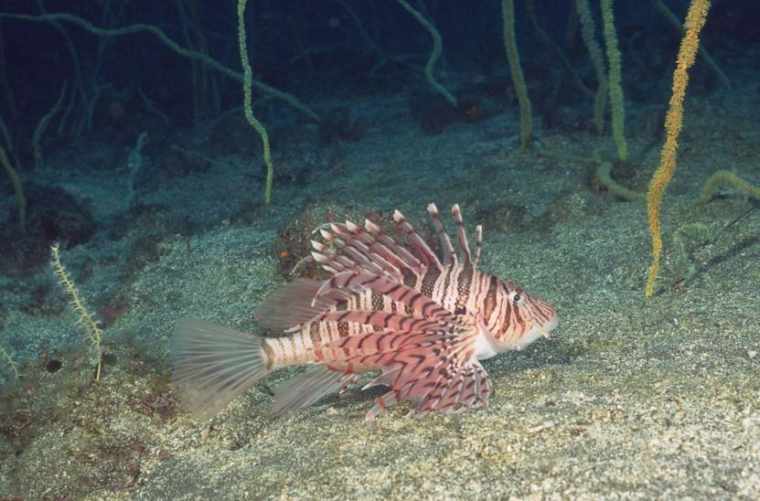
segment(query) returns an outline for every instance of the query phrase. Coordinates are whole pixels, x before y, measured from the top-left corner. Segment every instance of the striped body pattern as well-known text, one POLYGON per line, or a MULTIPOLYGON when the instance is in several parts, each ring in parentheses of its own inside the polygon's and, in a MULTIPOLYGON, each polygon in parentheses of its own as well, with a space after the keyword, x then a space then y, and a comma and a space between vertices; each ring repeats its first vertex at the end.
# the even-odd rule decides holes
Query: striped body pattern
POLYGON ((322 242, 313 241, 312 257, 331 277, 324 281, 296 280, 269 297, 256 311, 256 319, 266 328, 286 334, 281 337, 259 338, 192 320, 181 325, 175 350, 175 379, 192 409, 211 414, 272 370, 295 365, 310 365, 305 372, 289 381, 275 397, 274 411, 282 412, 310 405, 329 394, 346 390, 363 372, 380 372, 365 388, 382 385, 389 390, 378 398, 366 418, 372 419, 397 401, 410 401, 417 412, 454 412, 486 405, 493 387, 480 361, 504 351, 523 348, 540 337, 547 337, 557 324, 556 312, 548 303, 525 292, 519 286, 478 270, 482 243, 482 227, 476 227, 475 251, 471 251, 459 206, 454 204, 451 211, 457 230, 458 252, 442 225, 436 205, 430 204, 427 209, 439 242, 440 257, 398 210, 393 215, 397 237, 392 237, 367 219, 362 227, 351 222, 331 224, 320 230, 322 242))

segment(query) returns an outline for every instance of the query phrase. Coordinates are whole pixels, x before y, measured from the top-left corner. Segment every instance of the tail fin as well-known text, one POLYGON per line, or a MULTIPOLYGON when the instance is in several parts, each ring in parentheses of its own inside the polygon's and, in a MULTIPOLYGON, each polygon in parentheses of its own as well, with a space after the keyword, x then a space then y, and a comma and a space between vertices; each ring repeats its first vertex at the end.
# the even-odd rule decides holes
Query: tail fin
POLYGON ((267 356, 261 345, 262 338, 199 320, 183 319, 177 324, 171 344, 171 355, 174 367, 173 380, 178 387, 182 404, 193 414, 203 417, 210 417, 222 410, 228 403, 246 391, 270 372, 267 356))

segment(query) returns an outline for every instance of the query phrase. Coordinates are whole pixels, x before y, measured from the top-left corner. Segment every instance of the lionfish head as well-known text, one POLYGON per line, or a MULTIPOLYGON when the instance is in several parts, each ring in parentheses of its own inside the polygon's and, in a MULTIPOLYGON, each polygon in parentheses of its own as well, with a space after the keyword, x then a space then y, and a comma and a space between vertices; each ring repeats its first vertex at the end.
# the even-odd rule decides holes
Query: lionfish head
POLYGON ((550 304, 539 298, 530 294, 512 282, 499 280, 497 295, 497 304, 501 305, 492 312, 498 316, 487 323, 492 326, 491 334, 499 351, 514 350, 522 349, 541 337, 549 337, 551 332, 558 324, 558 318, 555 310, 550 304))

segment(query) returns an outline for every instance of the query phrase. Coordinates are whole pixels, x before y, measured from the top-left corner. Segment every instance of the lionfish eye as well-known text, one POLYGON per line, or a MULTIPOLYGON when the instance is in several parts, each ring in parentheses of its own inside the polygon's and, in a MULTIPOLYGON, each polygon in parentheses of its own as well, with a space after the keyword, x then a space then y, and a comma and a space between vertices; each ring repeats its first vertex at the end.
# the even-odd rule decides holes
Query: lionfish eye
POLYGON ((521 301, 521 297, 520 293, 515 293, 514 298, 513 296, 513 301, 515 304, 521 301))

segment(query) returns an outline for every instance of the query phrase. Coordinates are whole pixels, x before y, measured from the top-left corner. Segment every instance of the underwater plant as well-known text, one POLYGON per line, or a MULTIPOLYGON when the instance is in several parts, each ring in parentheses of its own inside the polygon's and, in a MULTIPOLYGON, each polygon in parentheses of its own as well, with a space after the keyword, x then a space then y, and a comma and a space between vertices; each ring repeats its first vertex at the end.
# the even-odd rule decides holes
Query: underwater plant
POLYGON ((266 168, 266 175, 264 191, 264 201, 265 205, 271 204, 271 197, 273 177, 273 167, 271 157, 271 151, 269 137, 267 130, 264 126, 254 115, 252 109, 252 70, 248 54, 246 38, 245 15, 247 0, 238 0, 237 5, 238 31, 238 37, 240 57, 243 70, 244 112, 246 118, 248 122, 255 130, 260 137, 262 142, 264 161, 266 168))
POLYGON ((513 83, 517 97, 520 113, 520 139, 521 149, 525 150, 529 145, 532 139, 532 128, 533 128, 531 103, 527 91, 527 87, 522 69, 516 39, 515 28, 514 4, 513 0, 502 0, 503 33, 505 50, 509 64, 513 83))
POLYGON ((24 231, 26 226, 26 211, 27 203, 22 183, 20 178, 16 170, 11 163, 5 150, 1 145, 0 148, 0 162, 7 174, 13 186, 16 198, 16 202, 18 213, 18 223, 21 230, 24 231))
POLYGON ((673 90, 665 123, 666 139, 661 151, 660 164, 651 179, 647 195, 647 213, 651 242, 652 260, 648 271, 644 294, 649 299, 654 293, 656 279, 659 271, 662 252, 662 233, 660 215, 664 193, 675 172, 677 161, 678 140, 682 129, 684 101, 688 80, 688 70, 694 63, 699 45, 699 35, 706 21, 711 0, 692 0, 685 22, 686 31, 682 40, 677 59, 677 64, 673 76, 673 90))
POLYGON ((58 243, 51 245, 51 265, 59 283, 69 297, 69 303, 79 317, 77 324, 82 327, 96 353, 97 359, 95 381, 100 381, 103 354, 102 349, 102 340, 103 332, 93 315, 88 308, 85 301, 81 296, 75 283, 68 273, 60 259, 60 247, 58 243))

